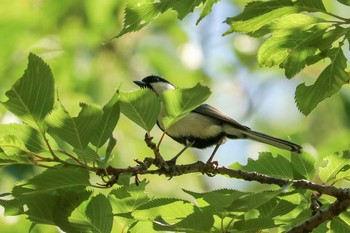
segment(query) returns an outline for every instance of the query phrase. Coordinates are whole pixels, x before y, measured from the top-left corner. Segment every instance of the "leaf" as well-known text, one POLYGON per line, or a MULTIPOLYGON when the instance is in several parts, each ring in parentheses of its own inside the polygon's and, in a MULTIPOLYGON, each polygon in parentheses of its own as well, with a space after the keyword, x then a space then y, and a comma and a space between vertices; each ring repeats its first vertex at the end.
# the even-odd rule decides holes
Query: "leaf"
POLYGON ((278 155, 274 157, 271 153, 267 152, 258 153, 260 154, 257 160, 254 160, 250 158, 249 157, 247 165, 241 165, 238 163, 236 163, 230 166, 230 168, 238 170, 241 170, 260 173, 276 177, 289 178, 293 179, 293 172, 292 170, 290 161, 280 155, 278 155))
POLYGON ((81 150, 84 150, 90 141, 94 133, 97 124, 102 117, 102 111, 98 108, 90 105, 84 104, 80 104, 82 109, 79 113, 77 117, 71 117, 61 104, 47 119, 47 123, 50 131, 71 145, 81 150))
POLYGON ((71 216, 69 216, 69 220, 76 229, 79 229, 79 232, 91 232, 106 233, 110 233, 112 229, 113 223, 113 216, 112 209, 107 199, 104 195, 100 194, 90 199, 92 200, 85 201, 77 208, 72 212, 71 216))
POLYGON ((330 232, 333 233, 345 233, 349 231, 350 227, 350 225, 344 221, 339 217, 337 216, 332 219, 330 226, 330 232))
POLYGON ((1 145, 0 147, 0 165, 20 164, 31 164, 32 162, 32 157, 28 156, 20 155, 22 156, 11 154, 10 155, 5 153, 1 148, 1 145))
POLYGON ((150 23, 155 19, 161 14, 169 10, 175 10, 178 14, 178 18, 182 19, 188 14, 193 11, 195 7, 201 4, 204 0, 185 1, 181 0, 160 0, 162 1, 146 0, 141 1, 137 0, 129 0, 126 7, 125 12, 124 24, 122 30, 115 38, 119 37, 127 33, 140 30, 141 29, 150 23))
POLYGON ((248 195, 248 193, 242 192, 236 190, 228 189, 218 189, 220 190, 216 190, 209 192, 201 193, 191 192, 193 191, 183 190, 183 191, 192 196, 196 199, 196 205, 199 207, 204 207, 210 205, 216 211, 221 212, 233 202, 242 197, 248 195))
POLYGON ((44 126, 44 119, 49 112, 53 109, 54 99, 54 80, 53 75, 48 65, 40 58, 34 54, 30 54, 28 58, 29 61, 28 66, 23 76, 14 84, 10 90, 5 93, 8 98, 7 102, 2 102, 6 108, 35 129, 42 131, 44 126))
POLYGON ((256 193, 244 196, 231 203, 231 204, 227 209, 228 211, 237 212, 246 212, 250 210, 255 209, 259 207, 273 199, 280 194, 283 193, 283 189, 278 189, 280 190, 271 191, 267 191, 256 193))
POLYGON ((158 118, 160 109, 160 105, 159 100, 155 93, 151 91, 146 89, 141 89, 143 90, 139 90, 131 92, 120 92, 120 102, 121 112, 127 117, 134 122, 140 126, 148 132, 150 132, 156 122, 158 118))
POLYGON ((288 78, 292 77, 303 69, 306 65, 306 58, 311 56, 315 54, 317 48, 313 45, 316 40, 320 39, 322 35, 326 32, 326 29, 320 28, 317 26, 309 28, 294 28, 283 30, 277 31, 268 39, 264 43, 259 49, 258 54, 258 58, 259 64, 265 66, 269 67, 274 66, 280 66, 281 68, 285 68, 285 73, 288 78))
POLYGON ((285 200, 281 200, 276 198, 277 199, 273 199, 265 203, 259 207, 258 208, 261 217, 266 218, 272 219, 278 216, 284 215, 289 213, 298 206, 299 205, 297 205, 285 200))
POLYGON ((147 183, 145 180, 136 185, 137 184, 131 184, 127 186, 122 186, 117 189, 113 190, 108 196, 108 198, 112 206, 114 214, 115 213, 129 213, 133 211, 143 204, 147 203, 150 199, 145 192, 145 187, 147 183))
POLYGON ((339 2, 345 5, 350 6, 350 0, 336 0, 339 2))
POLYGON ((94 226, 93 228, 93 232, 110 233, 112 229, 113 223, 113 217, 112 208, 108 200, 104 195, 100 194, 91 199, 91 200, 87 206, 86 210, 86 214, 89 218, 91 222, 89 223, 94 226))
POLYGON ((78 189, 82 189, 90 185, 89 178, 89 173, 87 169, 82 168, 70 167, 57 166, 46 170, 40 174, 26 181, 26 183, 15 186, 13 190, 13 195, 16 197, 32 195, 36 195, 42 193, 48 192, 52 192, 58 189, 66 189, 66 190, 78 188, 78 189))
POLYGON ((318 12, 318 11, 322 12, 326 12, 326 10, 323 4, 322 0, 298 0, 295 4, 302 7, 304 11, 313 12, 318 12))
POLYGON ((7 135, 1 138, 0 139, 0 147, 5 154, 10 155, 17 155, 24 154, 29 151, 28 150, 25 146, 23 141, 19 140, 16 136, 12 135, 7 135))
POLYGON ((306 87, 305 83, 301 84, 297 87, 295 97, 297 105, 299 109, 303 114, 307 115, 322 101, 327 98, 331 96, 340 90, 341 86, 347 83, 350 79, 349 75, 345 70, 347 66, 346 63, 346 59, 340 45, 340 47, 332 49, 327 52, 327 56, 331 59, 331 64, 326 67, 322 72, 319 77, 313 85, 307 86, 306 87))
POLYGON ((27 125, 23 124, 18 124, 12 123, 14 124, 0 124, 0 138, 1 138, 7 135, 12 135, 14 136, 24 143, 25 147, 29 150, 33 152, 39 152, 45 150, 46 146, 45 142, 43 138, 39 132, 33 128, 27 125))
POLYGON ((54 208, 54 217, 55 225, 65 232, 79 232, 80 228, 79 227, 80 225, 73 222, 69 222, 69 216, 71 216, 72 212, 81 205, 84 201, 88 200, 92 193, 92 191, 88 191, 84 190, 79 192, 73 192, 69 191, 67 192, 63 190, 59 190, 59 198, 57 202, 56 208, 54 208))
POLYGON ((274 220, 270 218, 257 218, 255 219, 250 219, 242 221, 238 221, 234 223, 233 228, 241 232, 242 231, 249 231, 260 232, 262 228, 263 229, 267 229, 276 227, 282 224, 275 224, 274 220))
POLYGON ((4 200, 0 199, 0 204, 3 208, 4 206, 4 216, 14 216, 19 215, 24 213, 24 210, 23 205, 18 199, 4 200))
POLYGON ((119 99, 119 94, 117 91, 115 94, 109 102, 103 107, 102 112, 103 110, 103 115, 99 122, 98 122, 94 131, 93 132, 93 136, 91 140, 91 143, 98 148, 100 148, 112 135, 112 133, 119 119, 120 112, 119 99))
POLYGON ((300 179, 304 178, 308 180, 312 180, 314 178, 315 172, 315 162, 316 162, 315 158, 311 155, 307 153, 304 152, 302 155, 298 156, 293 156, 291 157, 291 161, 293 169, 297 174, 294 175, 295 180, 296 179, 300 179))
POLYGON ((167 222, 171 224, 178 222, 193 212, 193 206, 190 202, 178 199, 172 198, 167 199, 163 198, 164 199, 155 199, 144 204, 140 206, 131 213, 133 217, 138 220, 153 220, 160 216, 167 222))
POLYGON ((196 23, 198 25, 203 18, 207 16, 207 15, 211 13, 213 5, 217 3, 220 0, 207 0, 204 2, 204 6, 196 23))
POLYGON ((257 30, 279 18, 289 14, 298 13, 299 11, 298 7, 293 6, 293 2, 289 0, 272 0, 274 1, 264 2, 256 1, 248 3, 242 13, 232 18, 228 18, 225 22, 231 26, 231 28, 223 34, 225 35, 229 34, 233 32, 253 32, 257 30))
POLYGON ((209 88, 201 85, 202 84, 198 84, 192 88, 180 88, 173 90, 169 90, 162 93, 160 97, 164 108, 165 116, 160 124, 163 124, 164 128, 168 129, 174 124, 187 114, 193 110, 205 101, 210 96, 211 92, 209 88))
POLYGON ((331 183, 333 184, 334 183, 336 178, 340 179, 343 177, 337 177, 337 174, 343 170, 343 169, 349 165, 350 156, 350 152, 349 151, 345 151, 344 150, 343 155, 335 154, 331 154, 324 158, 323 162, 322 163, 326 162, 326 165, 319 168, 319 176, 322 182, 323 183, 327 184, 331 183))
POLYGON ((204 211, 200 211, 196 208, 195 211, 189 215, 179 222, 171 225, 166 222, 161 218, 156 219, 156 221, 154 221, 154 229, 158 231, 172 231, 192 233, 196 233, 209 232, 212 227, 214 223, 214 220, 213 215, 204 211))

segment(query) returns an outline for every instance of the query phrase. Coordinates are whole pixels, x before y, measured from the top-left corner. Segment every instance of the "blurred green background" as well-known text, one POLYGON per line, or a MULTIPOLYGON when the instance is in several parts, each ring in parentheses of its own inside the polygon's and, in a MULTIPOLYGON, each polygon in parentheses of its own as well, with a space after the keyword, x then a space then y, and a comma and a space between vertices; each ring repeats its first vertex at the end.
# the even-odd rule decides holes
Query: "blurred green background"
MULTIPOLYGON (((197 26, 195 24, 200 11, 195 11, 180 22, 173 11, 167 13, 139 32, 124 35, 120 38, 110 41, 122 29, 124 1, 116 0, 0 0, 2 6, 0 12, 0 100, 5 100, 5 93, 23 73, 27 64, 27 55, 32 52, 42 57, 52 69, 60 99, 73 116, 79 112, 79 101, 104 105, 120 85, 122 90, 129 90, 138 88, 131 81, 152 74, 160 75, 178 86, 189 87, 201 82, 211 87, 213 93, 208 102, 221 109, 240 122, 260 131, 283 138, 287 138, 302 145, 308 152, 316 156, 322 156, 335 151, 341 151, 349 148, 350 104, 349 87, 345 87, 339 94, 325 101, 309 116, 305 117, 299 113, 294 102, 295 87, 301 82, 312 83, 324 67, 321 64, 308 68, 291 81, 284 78, 282 70, 275 70, 258 67, 256 56, 260 41, 243 35, 220 36, 229 28, 222 22, 228 17, 237 14, 248 1, 223 1, 214 6, 212 13, 197 26)), ((150 195, 165 196, 170 194, 183 198, 188 198, 180 189, 198 191, 226 187, 241 189, 249 189, 251 184, 221 177, 205 178, 201 175, 190 175, 176 177, 169 181, 163 177, 145 177, 151 180, 148 190, 150 195)), ((134 164, 133 159, 150 156, 151 152, 143 141, 144 131, 122 116, 117 126, 115 133, 118 143, 114 153, 114 166, 126 167, 134 164)), ((244 141, 228 141, 218 152, 216 158, 221 165, 228 165, 234 162, 246 163, 248 157, 257 158, 259 151, 270 150, 280 154, 285 152, 252 142, 244 141)), ((14 183, 39 171, 36 167, 11 167, 1 168, 0 185, 0 193, 9 192, 14 183)), ((22 217, 4 217, 0 208, 1 232, 24 232, 29 230, 30 222, 22 217)), ((200 159, 205 161, 211 153, 211 149, 202 151, 190 150, 180 158, 179 163, 188 163, 200 159)), ((165 158, 171 158, 183 147, 166 137, 160 150, 165 158)), ((0 123, 17 122, 16 118, 0 106, 0 123)), ((326 1, 327 9, 337 14, 344 14, 341 7, 333 1, 326 1)), ((33 232, 60 232, 55 227, 47 226, 34 227, 33 232)), ((156 127, 151 133, 158 139, 162 133, 156 127)))

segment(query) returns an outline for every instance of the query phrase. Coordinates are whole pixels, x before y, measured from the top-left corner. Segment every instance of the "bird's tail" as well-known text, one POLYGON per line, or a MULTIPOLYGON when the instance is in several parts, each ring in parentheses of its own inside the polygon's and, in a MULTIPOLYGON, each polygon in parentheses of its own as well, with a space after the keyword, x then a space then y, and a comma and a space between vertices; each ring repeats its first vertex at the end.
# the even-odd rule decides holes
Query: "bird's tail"
POLYGON ((250 130, 244 131, 244 133, 246 137, 256 141, 268 144, 276 147, 294 152, 300 154, 302 149, 302 147, 296 144, 289 141, 278 138, 271 136, 258 132, 250 130))

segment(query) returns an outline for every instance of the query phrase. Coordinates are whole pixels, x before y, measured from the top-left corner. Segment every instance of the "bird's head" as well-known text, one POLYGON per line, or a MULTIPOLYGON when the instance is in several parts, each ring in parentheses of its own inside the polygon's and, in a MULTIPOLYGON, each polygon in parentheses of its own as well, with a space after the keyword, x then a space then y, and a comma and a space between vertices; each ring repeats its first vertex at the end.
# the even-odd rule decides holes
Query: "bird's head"
POLYGON ((150 75, 141 80, 143 81, 139 81, 137 80, 133 82, 142 88, 147 88, 153 91, 158 95, 162 94, 163 92, 167 90, 172 90, 176 88, 171 84, 171 83, 164 79, 158 76, 154 75, 150 75))

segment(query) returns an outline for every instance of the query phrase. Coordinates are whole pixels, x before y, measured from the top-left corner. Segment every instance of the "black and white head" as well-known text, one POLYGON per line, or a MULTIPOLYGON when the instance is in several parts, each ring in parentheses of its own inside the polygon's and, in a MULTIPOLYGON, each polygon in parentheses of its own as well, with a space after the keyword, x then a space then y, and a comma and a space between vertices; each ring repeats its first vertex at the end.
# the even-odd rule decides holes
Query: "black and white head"
POLYGON ((140 81, 134 81, 135 84, 142 88, 148 88, 152 90, 158 95, 159 95, 165 91, 168 90, 172 90, 176 88, 171 84, 171 83, 164 79, 158 76, 154 75, 151 75, 146 77, 140 81))

